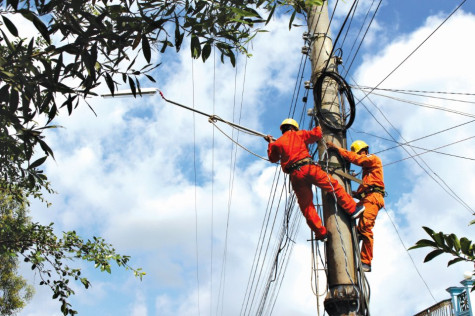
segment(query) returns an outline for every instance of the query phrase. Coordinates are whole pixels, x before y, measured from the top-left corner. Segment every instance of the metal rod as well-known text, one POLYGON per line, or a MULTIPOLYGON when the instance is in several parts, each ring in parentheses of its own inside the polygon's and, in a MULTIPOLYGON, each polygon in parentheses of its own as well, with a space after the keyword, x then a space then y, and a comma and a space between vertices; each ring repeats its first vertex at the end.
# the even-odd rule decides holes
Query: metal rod
POLYGON ((264 137, 268 136, 265 134, 248 128, 229 121, 227 121, 223 119, 218 116, 209 114, 198 110, 173 101, 169 100, 165 97, 161 91, 159 91, 160 94, 163 99, 167 102, 178 106, 189 110, 207 117, 215 121, 220 121, 224 123, 232 126, 236 128, 241 129, 248 132, 258 136, 264 137))

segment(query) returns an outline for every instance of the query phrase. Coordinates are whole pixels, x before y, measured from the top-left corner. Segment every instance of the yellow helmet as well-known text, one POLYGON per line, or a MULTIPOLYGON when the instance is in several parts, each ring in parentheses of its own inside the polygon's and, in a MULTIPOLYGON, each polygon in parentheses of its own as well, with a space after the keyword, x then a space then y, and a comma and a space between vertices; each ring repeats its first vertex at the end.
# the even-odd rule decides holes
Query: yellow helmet
POLYGON ((295 120, 291 118, 288 118, 286 119, 281 123, 280 128, 282 132, 282 127, 285 125, 289 125, 293 126, 298 130, 299 130, 299 126, 297 122, 296 120, 295 122, 295 120))
POLYGON ((351 151, 357 153, 364 149, 368 149, 369 147, 364 141, 360 140, 355 140, 351 145, 351 151))

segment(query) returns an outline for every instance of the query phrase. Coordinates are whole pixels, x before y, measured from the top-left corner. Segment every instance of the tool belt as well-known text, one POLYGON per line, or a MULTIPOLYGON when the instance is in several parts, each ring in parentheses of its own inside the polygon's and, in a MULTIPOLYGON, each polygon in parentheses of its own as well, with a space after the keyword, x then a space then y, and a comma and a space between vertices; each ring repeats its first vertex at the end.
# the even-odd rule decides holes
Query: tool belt
POLYGON ((312 158, 308 157, 300 160, 294 163, 288 167, 286 169, 287 173, 291 174, 294 170, 298 170, 301 167, 305 165, 314 164, 314 162, 312 158))
POLYGON ((367 189, 362 192, 358 194, 355 194, 355 197, 361 200, 371 193, 378 193, 382 195, 384 197, 387 195, 384 189, 384 187, 373 185, 374 186, 369 186, 367 189))

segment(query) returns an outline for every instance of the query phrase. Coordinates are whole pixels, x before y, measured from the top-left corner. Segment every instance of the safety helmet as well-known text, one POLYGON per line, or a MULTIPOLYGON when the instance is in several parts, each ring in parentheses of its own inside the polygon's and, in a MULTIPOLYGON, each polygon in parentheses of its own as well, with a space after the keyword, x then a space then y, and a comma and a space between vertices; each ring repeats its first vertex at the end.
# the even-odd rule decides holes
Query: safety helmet
POLYGON ((360 140, 355 140, 351 145, 351 151, 357 153, 364 149, 368 149, 369 147, 364 141, 360 140))
POLYGON ((282 127, 285 125, 289 125, 293 126, 298 130, 299 130, 299 126, 297 122, 296 120, 295 122, 295 120, 291 118, 288 118, 286 119, 282 122, 280 126, 280 130, 282 131, 282 127))

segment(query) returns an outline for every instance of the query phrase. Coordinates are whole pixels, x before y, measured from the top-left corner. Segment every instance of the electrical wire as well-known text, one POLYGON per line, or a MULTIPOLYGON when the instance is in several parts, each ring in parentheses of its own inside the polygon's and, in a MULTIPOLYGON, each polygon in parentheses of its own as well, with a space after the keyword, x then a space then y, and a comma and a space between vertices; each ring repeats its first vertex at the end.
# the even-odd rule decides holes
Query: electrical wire
MULTIPOLYGON (((439 24, 435 30, 430 34, 405 58, 385 77, 373 88, 377 88, 385 81, 403 64, 431 37, 436 32, 454 15, 467 0, 463 0, 444 20, 441 24, 439 24)), ((373 91, 374 89, 371 90, 371 91, 365 94, 363 98, 358 102, 360 102, 367 98, 373 91)))
MULTIPOLYGON (((397 148, 403 145, 407 145, 414 142, 443 133, 468 124, 475 122, 475 120, 471 120, 471 121, 466 122, 453 126, 425 136, 417 138, 407 142, 403 143, 398 143, 398 145, 387 148, 374 153, 374 154, 378 154, 392 149, 397 148)), ((358 133, 364 133, 372 136, 375 137, 381 138, 379 136, 369 134, 365 132, 359 131, 355 131, 358 133)), ((382 139, 388 140, 389 141, 394 142, 393 140, 382 138, 382 139)))
MULTIPOLYGON (((352 60, 346 70, 344 76, 345 78, 348 74, 350 70, 363 43, 372 24, 376 15, 379 10, 382 0, 380 0, 376 9, 369 23, 357 49, 354 55, 353 56, 352 60)), ((372 8, 374 3, 374 0, 373 1, 366 15, 362 25, 358 34, 356 38, 357 39, 358 38, 365 23, 368 15, 372 8)), ((353 50, 354 46, 353 44, 349 54, 350 55, 353 50)), ((354 45, 357 41, 355 40, 354 45)))
MULTIPOLYGON (((475 101, 471 101, 449 98, 439 97, 421 93, 419 93, 423 91, 402 90, 396 89, 388 89, 376 88, 373 90, 380 91, 384 91, 397 93, 416 96, 427 98, 442 100, 449 101, 464 103, 469 104, 475 104, 475 101)), ((459 93, 437 92, 424 92, 426 93, 430 93, 435 94, 433 93, 444 94, 453 94, 469 96, 470 95, 475 95, 475 94, 463 93, 459 93)), ((359 88, 361 91, 370 90, 373 88, 369 87, 360 86, 359 88)), ((358 88, 354 86, 350 87, 359 89, 358 88)))
POLYGON ((385 207, 383 207, 383 208, 389 219, 396 232, 401 244, 405 250, 409 257, 417 273, 424 284, 426 288, 433 300, 437 303, 437 301, 431 291, 430 288, 420 272, 415 263, 407 248, 404 243, 397 227, 389 214, 389 213, 385 207))
MULTIPOLYGON (((196 128, 195 113, 193 112, 193 157, 194 191, 194 199, 195 221, 195 230, 196 266, 197 295, 198 315, 200 315, 200 289, 199 268, 199 263, 198 230, 198 221, 197 198, 197 177, 196 154, 196 128)), ((191 71, 192 69, 192 103, 194 109, 195 103, 194 68, 194 63, 192 58, 191 71)))
MULTIPOLYGON (((401 162, 408 159, 418 156, 428 153, 432 152, 436 152, 437 149, 445 148, 446 147, 456 144, 475 138, 475 136, 471 136, 471 137, 466 138, 446 145, 440 146, 431 150, 429 149, 421 153, 419 153, 410 157, 408 157, 395 161, 385 164, 384 163, 384 167, 401 162)), ((458 158, 462 158, 470 160, 475 160, 475 159, 471 158, 456 156, 458 158)), ((416 148, 418 148, 414 146, 410 146, 416 148)), ((455 155, 451 155, 449 156, 453 156, 455 155)))
POLYGON ((468 113, 450 109, 438 106, 428 104, 414 101, 410 100, 407 100, 387 95, 373 92, 372 94, 375 95, 391 99, 397 101, 422 107, 430 108, 433 109, 447 112, 457 114, 463 116, 474 118, 475 118, 475 114, 468 113))
MULTIPOLYGON (((425 169, 417 159, 413 159, 424 172, 433 180, 448 194, 455 200, 470 212, 475 213, 468 204, 452 190, 452 188, 446 184, 444 180, 439 177, 421 157, 418 157, 427 168, 428 170, 425 169), (439 178, 442 183, 438 181, 435 177, 439 178), (430 170, 432 174, 427 171, 430 170)), ((388 119, 379 107, 369 98, 368 99, 370 102, 380 113, 386 121, 399 135, 405 142, 407 142, 402 135, 394 126, 388 119)), ((373 118, 394 141, 396 140, 375 116, 367 107, 363 102, 362 104, 360 99, 357 103, 361 103, 365 109, 373 118)), ((411 156, 413 156, 405 147, 401 147, 411 156)), ((364 96, 368 98, 368 95, 364 96)), ((417 154, 414 150, 412 151, 417 154)))

